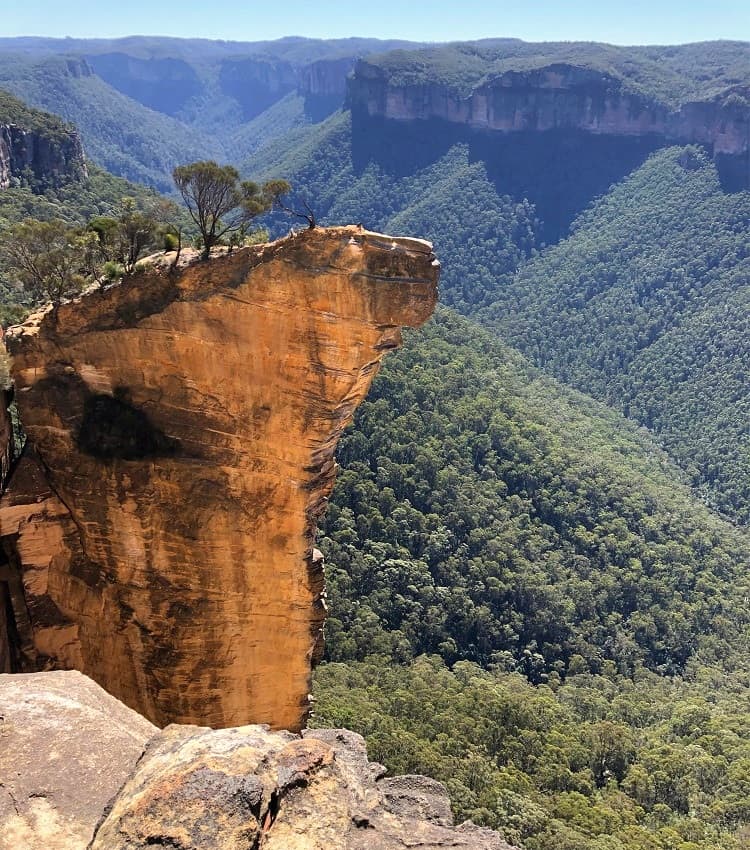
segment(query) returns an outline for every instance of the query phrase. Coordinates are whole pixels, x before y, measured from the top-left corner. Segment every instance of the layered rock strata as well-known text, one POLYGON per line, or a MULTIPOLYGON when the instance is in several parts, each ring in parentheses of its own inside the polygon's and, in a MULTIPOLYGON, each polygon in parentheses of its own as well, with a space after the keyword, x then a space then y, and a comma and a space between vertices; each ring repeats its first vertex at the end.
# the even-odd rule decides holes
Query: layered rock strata
POLYGON ((439 783, 421 776, 385 778, 382 766, 368 762, 363 738, 345 730, 313 730, 301 736, 257 726, 217 730, 188 726, 171 726, 161 732, 75 671, 0 677, 0 850, 138 850, 160 846, 194 850, 392 850, 410 847, 419 850, 511 850, 496 833, 467 824, 454 828, 446 789, 439 783))
POLYGON ((435 118, 476 128, 507 133, 527 131, 574 130, 597 135, 628 136, 657 136, 667 141, 704 144, 719 158, 734 157, 746 162, 750 148, 750 90, 746 85, 729 88, 710 100, 687 102, 676 108, 624 88, 621 80, 607 73, 566 63, 553 63, 543 67, 526 70, 510 70, 481 81, 466 94, 437 83, 400 84, 391 82, 388 71, 377 64, 360 60, 349 85, 349 103, 367 115, 396 120, 423 120, 435 118))
POLYGON ((312 230, 179 269, 155 268, 36 317, 8 333, 17 402, 33 452, 26 452, 0 505, 0 535, 11 572, 22 582, 28 622, 15 624, 25 669, 77 668, 155 723, 183 722, 225 727, 257 721, 297 731, 306 720, 311 666, 321 651, 325 612, 322 561, 313 547, 316 523, 335 480, 335 444, 366 392, 384 354, 400 344, 400 326, 420 326, 435 309, 438 266, 428 242, 378 235, 354 227, 312 230))

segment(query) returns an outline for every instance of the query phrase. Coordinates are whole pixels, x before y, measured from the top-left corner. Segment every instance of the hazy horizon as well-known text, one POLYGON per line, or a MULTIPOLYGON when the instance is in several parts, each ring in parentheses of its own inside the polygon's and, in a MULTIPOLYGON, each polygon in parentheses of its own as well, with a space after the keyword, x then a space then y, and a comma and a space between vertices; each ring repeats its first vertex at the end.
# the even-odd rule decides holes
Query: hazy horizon
POLYGON ((276 5, 235 2, 224 2, 219 13, 207 14, 205 5, 166 0, 157 5, 145 0, 132 0, 125 6, 104 6, 83 0, 70 0, 63 5, 55 0, 40 0, 32 6, 18 4, 4 13, 4 37, 114 39, 138 36, 162 38, 201 38, 213 41, 259 42, 298 37, 318 39, 369 38, 437 43, 498 38, 517 38, 526 41, 594 41, 626 46, 653 44, 670 45, 720 40, 750 42, 750 4, 736 0, 698 0, 687 6, 678 0, 635 0, 604 3, 588 0, 563 5, 556 0, 497 2, 466 0, 458 9, 452 1, 404 4, 394 0, 381 0, 372 14, 367 7, 340 0, 330 0, 316 4, 295 0, 276 5))
POLYGON ((28 40, 46 40, 60 42, 90 41, 115 42, 145 39, 185 42, 198 41, 220 44, 237 45, 266 43, 270 44, 293 40, 310 41, 345 42, 350 40, 375 41, 385 43, 395 41, 407 43, 436 46, 459 43, 476 43, 502 40, 519 41, 526 43, 552 43, 556 42, 573 44, 600 43, 622 48, 652 46, 680 47, 694 44, 719 43, 723 42, 730 43, 750 44, 750 39, 730 38, 713 38, 694 41, 670 42, 659 41, 626 43, 589 39, 536 39, 522 38, 511 35, 488 36, 480 38, 463 38, 440 40, 417 40, 404 38, 369 36, 356 33, 348 36, 339 36, 333 37, 300 35, 294 33, 273 38, 241 39, 229 39, 196 35, 174 35, 166 33, 151 33, 134 32, 117 36, 79 36, 75 35, 55 36, 33 33, 12 36, 4 35, 0 36, 0 42, 28 40))

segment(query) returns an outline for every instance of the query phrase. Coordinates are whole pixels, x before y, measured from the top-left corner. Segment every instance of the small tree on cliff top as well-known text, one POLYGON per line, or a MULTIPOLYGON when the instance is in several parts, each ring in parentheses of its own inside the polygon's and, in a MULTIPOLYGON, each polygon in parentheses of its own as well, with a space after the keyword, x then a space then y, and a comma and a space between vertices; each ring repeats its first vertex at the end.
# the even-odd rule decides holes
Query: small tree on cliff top
POLYGON ((27 219, 10 227, 3 235, 0 245, 5 266, 37 301, 49 301, 55 304, 78 293, 86 285, 92 242, 96 242, 96 236, 71 227, 61 220, 42 221, 27 219))
POLYGON ((219 166, 215 161, 201 161, 175 168, 173 172, 173 178, 192 218, 199 229, 203 243, 203 258, 208 259, 212 247, 228 234, 235 234, 245 230, 253 219, 270 209, 282 194, 289 192, 290 186, 286 181, 274 180, 261 186, 251 181, 240 182, 239 173, 231 166, 219 166))

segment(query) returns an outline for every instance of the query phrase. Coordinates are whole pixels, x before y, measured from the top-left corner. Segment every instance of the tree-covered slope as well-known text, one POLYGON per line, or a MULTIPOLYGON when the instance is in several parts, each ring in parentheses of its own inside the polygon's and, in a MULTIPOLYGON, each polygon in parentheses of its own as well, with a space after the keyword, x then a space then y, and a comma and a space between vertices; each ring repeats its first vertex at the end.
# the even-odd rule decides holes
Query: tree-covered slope
POLYGON ((21 100, 5 91, 0 90, 0 124, 16 124, 28 131, 37 132, 47 137, 66 136, 72 128, 57 115, 31 108, 21 100))
POLYGON ((239 162, 264 143, 297 125, 318 121, 344 102, 345 76, 357 57, 400 47, 419 46, 406 41, 353 38, 332 40, 293 38, 262 42, 235 42, 138 36, 120 39, 60 39, 38 38, 0 39, 0 84, 35 107, 52 110, 79 127, 88 155, 101 166, 119 175, 169 192, 171 170, 176 165, 203 158, 239 162))
POLYGON ((366 735, 370 758, 382 761, 394 772, 429 774, 447 784, 458 819, 469 818, 501 830, 508 840, 525 850, 745 850, 748 842, 750 758, 750 704, 746 672, 727 677, 706 668, 694 670, 688 679, 668 678, 641 671, 632 679, 614 675, 579 673, 548 685, 532 686, 521 676, 498 669, 488 671, 463 661, 449 670, 437 656, 423 657, 405 666, 395 666, 376 656, 364 662, 323 664, 315 676, 315 726, 345 726, 366 735))
POLYGON ((265 110, 255 118, 244 124, 232 133, 226 145, 231 152, 233 162, 245 162, 258 151, 271 144, 281 142, 313 123, 305 111, 305 98, 296 92, 291 92, 265 110))
POLYGON ((750 192, 727 194, 721 190, 715 168, 699 148, 672 148, 661 151, 596 203, 575 222, 571 236, 526 264, 510 285, 498 291, 495 304, 482 315, 502 337, 559 378, 615 406, 654 431, 691 476, 692 484, 707 488, 714 504, 744 522, 750 518, 750 438, 746 376, 750 365, 746 334, 747 296, 750 283, 750 192))
POLYGON ((345 725, 366 735, 371 755, 395 771, 427 773, 447 783, 457 815, 493 825, 526 850, 741 850, 750 815, 746 795, 750 712, 747 676, 749 538, 693 497, 672 464, 645 433, 609 409, 553 381, 472 323, 442 308, 430 324, 408 335, 405 348, 387 360, 337 452, 342 467, 322 530, 328 585, 327 662, 315 673, 316 725, 345 725))
POLYGON ((337 453, 342 469, 323 528, 322 547, 329 561, 329 658, 336 660, 357 659, 376 650, 402 661, 422 653, 440 653, 449 663, 460 659, 511 666, 537 682, 581 664, 598 673, 610 661, 623 675, 642 665, 666 674, 680 673, 693 658, 739 666, 743 658, 747 620, 746 604, 750 543, 746 535, 711 513, 679 480, 679 472, 642 432, 618 415, 536 372, 518 355, 457 315, 441 310, 436 321, 409 339, 406 348, 386 363, 337 453))
POLYGON ((532 205, 499 193, 489 178, 484 163, 472 159, 468 145, 458 142, 415 166, 394 157, 388 164, 360 155, 352 133, 352 118, 350 112, 339 112, 321 124, 296 129, 285 141, 264 147, 250 160, 245 169, 254 177, 287 176, 314 209, 321 223, 361 222, 370 229, 396 233, 416 233, 433 241, 442 262, 441 301, 467 313, 494 300, 494 291, 533 250, 538 240, 538 223, 532 205))
MULTIPOLYGON (((123 198, 133 198, 138 208, 147 208, 153 205, 159 197, 155 192, 141 185, 135 184, 114 176, 89 163, 88 177, 37 193, 27 186, 0 190, 0 236, 9 228, 26 219, 48 220, 59 219, 73 226, 84 225, 91 219, 99 215, 110 216, 120 207, 123 198)), ((34 303, 31 294, 18 288, 14 283, 16 276, 9 272, 0 255, 0 325, 5 326, 22 320, 34 303)))
POLYGON ((31 106, 56 113, 76 125, 81 135, 86 153, 100 166, 122 177, 166 191, 172 190, 170 175, 174 165, 221 154, 221 150, 208 137, 170 117, 149 109, 118 92, 93 73, 85 60, 72 57, 53 57, 36 62, 26 61, 19 56, 0 56, 0 86, 8 90, 31 106))

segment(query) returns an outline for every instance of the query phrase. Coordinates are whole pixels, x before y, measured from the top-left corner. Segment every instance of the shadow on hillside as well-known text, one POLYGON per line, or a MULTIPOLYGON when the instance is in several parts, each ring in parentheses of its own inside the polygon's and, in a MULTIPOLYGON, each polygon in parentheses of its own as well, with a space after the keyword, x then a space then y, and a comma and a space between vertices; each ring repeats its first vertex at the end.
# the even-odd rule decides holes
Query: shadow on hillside
POLYGON ((572 221, 592 200, 606 192, 608 188, 634 170, 655 150, 668 144, 663 138, 654 135, 640 138, 596 136, 578 131, 521 132, 510 134, 477 130, 439 120, 404 122, 371 118, 360 113, 353 115, 352 153, 355 171, 360 174, 370 161, 376 161, 387 173, 404 177, 428 167, 447 153, 450 148, 459 143, 468 145, 471 161, 481 161, 497 191, 519 200, 526 198, 535 205, 539 217, 544 223, 544 241, 555 242, 566 235, 572 221))

